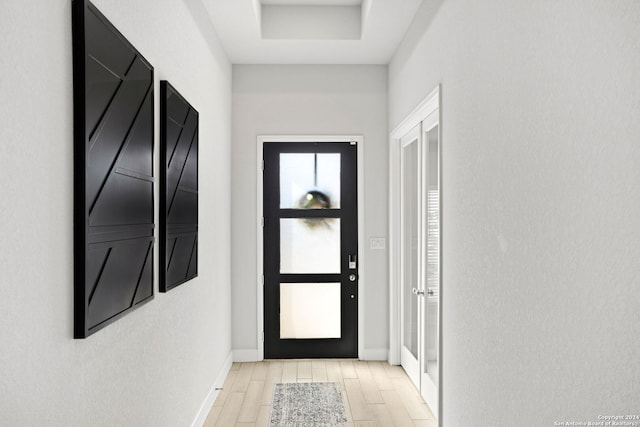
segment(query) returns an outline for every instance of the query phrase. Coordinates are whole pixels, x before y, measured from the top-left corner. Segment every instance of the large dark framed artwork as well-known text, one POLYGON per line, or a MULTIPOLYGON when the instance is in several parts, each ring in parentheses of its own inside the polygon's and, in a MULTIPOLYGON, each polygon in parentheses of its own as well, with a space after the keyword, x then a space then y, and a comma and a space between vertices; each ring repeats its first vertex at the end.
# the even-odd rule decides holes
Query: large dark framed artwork
POLYGON ((153 94, 154 71, 152 66, 92 4, 85 0, 72 0, 74 102, 74 338, 85 338, 153 298, 154 195, 153 160, 154 121, 153 94))
POLYGON ((160 81, 161 109, 160 113, 161 123, 160 130, 161 152, 160 228, 161 232, 160 251, 161 268, 159 290, 165 292, 197 276, 198 222, 198 130, 199 118, 198 113, 178 92, 168 81, 160 81))

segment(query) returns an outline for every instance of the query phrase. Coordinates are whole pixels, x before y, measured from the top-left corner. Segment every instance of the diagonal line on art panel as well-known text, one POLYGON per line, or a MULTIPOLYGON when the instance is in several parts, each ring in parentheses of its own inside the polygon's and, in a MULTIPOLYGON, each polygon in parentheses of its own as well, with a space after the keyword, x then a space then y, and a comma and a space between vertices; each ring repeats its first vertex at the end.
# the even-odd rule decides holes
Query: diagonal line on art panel
POLYGON ((167 262, 167 271, 168 271, 171 265, 171 264, 175 250, 177 244, 178 238, 176 237, 172 246, 168 261, 167 262))
POLYGON ((132 129, 134 129, 136 123, 145 104, 149 98, 154 84, 150 84, 147 88, 147 90, 129 126, 122 143, 119 148, 115 157, 112 162, 110 167, 102 182, 89 210, 89 217, 91 217, 99 201, 103 191, 109 178, 112 174, 117 166, 121 156, 130 141, 129 135, 130 136, 132 129))
POLYGON ((127 68, 123 77, 121 77, 110 69, 95 57, 89 55, 93 60, 107 71, 120 80, 120 81, 116 89, 97 122, 96 126, 91 132, 89 138, 90 145, 89 146, 89 152, 92 150, 103 128, 106 124, 109 116, 113 110, 114 101, 120 92, 124 83, 128 80, 128 75, 131 69, 137 60, 137 56, 134 56, 127 68))
POLYGON ((198 239, 197 238, 197 233, 194 238, 194 243, 193 243, 191 252, 189 260, 187 267, 186 273, 186 277, 188 277, 192 261, 193 261, 194 255, 195 252, 197 247, 197 243, 198 239))
POLYGON ((151 241, 148 246, 146 254, 139 273, 138 278, 136 285, 135 290, 132 297, 130 307, 134 305, 136 298, 145 269, 146 266, 149 258, 149 255, 152 249, 153 245, 153 241, 151 241))
POLYGON ((185 124, 188 117, 188 114, 185 119, 185 123, 181 124, 179 123, 175 120, 170 117, 167 118, 174 123, 179 127, 180 127, 180 130, 176 138, 176 142, 173 146, 169 160, 166 166, 168 168, 169 168, 172 162, 180 141, 180 139, 185 128, 185 124))
POLYGON ((197 136, 197 132, 194 132, 186 155, 183 163, 179 177, 177 181, 175 190, 172 193, 171 197, 171 201, 167 210, 167 215, 171 214, 170 213, 180 186, 180 183, 182 179, 191 151, 193 147, 194 142, 197 136))
POLYGON ((91 305, 94 296, 102 277, 109 259, 112 252, 112 248, 109 248, 105 257, 93 286, 88 299, 88 305, 91 305))

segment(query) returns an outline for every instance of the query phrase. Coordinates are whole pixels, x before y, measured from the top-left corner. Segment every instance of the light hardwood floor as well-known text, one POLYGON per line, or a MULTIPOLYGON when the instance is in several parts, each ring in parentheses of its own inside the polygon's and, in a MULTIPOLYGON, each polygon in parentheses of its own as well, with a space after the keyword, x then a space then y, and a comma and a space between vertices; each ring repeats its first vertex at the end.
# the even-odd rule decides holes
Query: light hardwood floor
POLYGON ((437 427, 437 423, 429 409, 400 366, 392 366, 385 362, 378 362, 351 360, 316 359, 312 360, 273 360, 251 363, 234 363, 204 425, 205 427, 268 426, 274 384, 290 382, 333 382, 338 383, 342 391, 343 398, 349 424, 355 427, 359 426, 402 427, 406 426, 437 427))

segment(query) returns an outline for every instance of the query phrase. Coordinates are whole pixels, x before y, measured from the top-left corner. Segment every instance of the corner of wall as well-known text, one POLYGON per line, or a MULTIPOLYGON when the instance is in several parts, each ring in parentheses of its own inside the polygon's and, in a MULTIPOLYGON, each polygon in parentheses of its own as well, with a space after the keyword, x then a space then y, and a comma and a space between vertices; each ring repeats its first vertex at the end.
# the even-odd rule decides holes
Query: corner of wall
POLYGON ((232 352, 230 352, 208 393, 195 418, 190 427, 202 427, 204 424, 211 410, 216 399, 219 394, 231 368, 233 361, 232 352))
POLYGON ((238 350, 232 350, 233 358, 233 362, 253 362, 260 361, 258 354, 258 349, 242 349, 238 350))
POLYGON ((373 349, 364 349, 359 358, 360 360, 369 361, 388 361, 389 349, 387 348, 375 348, 373 349))

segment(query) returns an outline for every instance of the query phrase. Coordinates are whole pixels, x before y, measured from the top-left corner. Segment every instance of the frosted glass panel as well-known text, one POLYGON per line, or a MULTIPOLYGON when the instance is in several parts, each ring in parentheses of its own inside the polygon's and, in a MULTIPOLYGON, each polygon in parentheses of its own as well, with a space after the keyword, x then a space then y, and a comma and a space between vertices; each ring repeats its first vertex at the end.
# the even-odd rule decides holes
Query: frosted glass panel
POLYGON ((438 332, 440 272, 440 209, 439 156, 438 125, 426 133, 426 140, 428 144, 427 162, 428 166, 427 215, 427 297, 425 321, 426 334, 425 339, 425 371, 431 378, 434 384, 438 384, 438 332))
POLYGON ((286 218, 280 220, 280 273, 287 274, 321 273, 328 274, 337 274, 341 273, 340 260, 340 219, 334 218, 286 218))
POLYGON ((340 153, 280 153, 280 209, 307 209, 340 208, 340 153))
POLYGON ((413 287, 419 289, 419 261, 418 263, 420 197, 419 190, 419 183, 420 179, 418 141, 416 140, 402 149, 402 241, 403 277, 404 311, 404 339, 403 344, 417 360, 418 354, 418 305, 417 298, 412 292, 413 287))
POLYGON ((280 339, 304 339, 341 338, 341 316, 340 293, 340 283, 280 283, 280 339))

